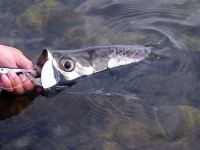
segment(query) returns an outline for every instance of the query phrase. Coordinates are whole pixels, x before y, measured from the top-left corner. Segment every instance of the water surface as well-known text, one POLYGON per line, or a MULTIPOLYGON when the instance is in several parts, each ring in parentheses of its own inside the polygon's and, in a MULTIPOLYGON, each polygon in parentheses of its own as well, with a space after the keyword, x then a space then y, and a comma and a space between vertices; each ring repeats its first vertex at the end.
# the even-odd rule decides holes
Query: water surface
POLYGON ((200 3, 196 0, 191 1, 187 0, 129 0, 123 1, 117 0, 85 1, 75 0, 61 1, 63 0, 21 1, 12 0, 0 2, 1 13, 0 17, 1 25, 0 43, 20 48, 30 59, 34 59, 43 48, 62 49, 73 49, 99 45, 124 44, 132 45, 137 44, 151 46, 153 50, 159 57, 148 58, 136 63, 101 72, 91 76, 86 77, 72 87, 66 89, 55 96, 48 98, 32 93, 21 96, 17 96, 4 93, 0 94, 0 149, 26 149, 30 150, 45 149, 66 149, 71 150, 84 149, 127 150, 131 149, 180 150, 198 150, 200 146, 200 95, 199 70, 200 62, 199 45, 200 3))

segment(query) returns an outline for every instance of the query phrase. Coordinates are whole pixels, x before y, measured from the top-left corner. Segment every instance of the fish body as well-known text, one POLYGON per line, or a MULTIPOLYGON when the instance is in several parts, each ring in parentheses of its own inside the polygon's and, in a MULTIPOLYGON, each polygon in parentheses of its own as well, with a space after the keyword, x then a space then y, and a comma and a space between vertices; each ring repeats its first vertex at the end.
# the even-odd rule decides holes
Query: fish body
POLYGON ((41 81, 44 88, 49 88, 64 80, 67 81, 71 81, 85 75, 90 75, 104 70, 109 68, 110 69, 120 66, 125 65, 143 60, 150 55, 151 51, 151 47, 147 47, 139 45, 113 45, 111 46, 101 46, 91 47, 83 49, 71 50, 53 50, 55 51, 44 50, 40 56, 38 60, 38 64, 42 63, 41 81))

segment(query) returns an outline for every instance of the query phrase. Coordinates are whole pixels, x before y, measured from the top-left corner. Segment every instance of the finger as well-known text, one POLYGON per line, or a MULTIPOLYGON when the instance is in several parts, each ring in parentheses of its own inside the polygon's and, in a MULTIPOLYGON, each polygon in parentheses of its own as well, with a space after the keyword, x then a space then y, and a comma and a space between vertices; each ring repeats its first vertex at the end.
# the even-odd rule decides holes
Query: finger
POLYGON ((17 75, 13 72, 12 73, 11 71, 7 73, 7 75, 11 82, 14 89, 14 92, 18 94, 22 94, 24 91, 24 89, 21 81, 17 75))
POLYGON ((4 88, 3 87, 3 82, 1 78, 1 75, 0 78, 0 89, 4 88))
POLYGON ((33 87, 34 87, 32 82, 31 79, 27 78, 25 74, 20 74, 19 77, 23 85, 23 88, 27 91, 29 91, 33 89, 33 87))
MULTIPOLYGON (((7 50, 9 54, 5 55, 7 56, 8 55, 12 56, 13 59, 8 59, 7 62, 8 66, 12 65, 12 67, 16 67, 17 69, 17 67, 21 68, 30 69, 34 68, 32 66, 32 62, 25 57, 21 51, 15 48, 7 46, 1 45, 0 44, 0 49, 4 49, 7 50), (9 63, 13 62, 12 63, 12 64, 9 63)), ((3 59, 4 61, 2 62, 5 62, 5 60, 3 59)))
POLYGON ((31 61, 27 59, 24 55, 19 53, 17 58, 16 59, 16 63, 19 68, 32 69, 33 69, 33 65, 31 61))
POLYGON ((13 92, 14 90, 12 86, 12 84, 10 80, 9 79, 6 74, 3 74, 1 77, 2 82, 3 86, 3 89, 9 92, 13 92))

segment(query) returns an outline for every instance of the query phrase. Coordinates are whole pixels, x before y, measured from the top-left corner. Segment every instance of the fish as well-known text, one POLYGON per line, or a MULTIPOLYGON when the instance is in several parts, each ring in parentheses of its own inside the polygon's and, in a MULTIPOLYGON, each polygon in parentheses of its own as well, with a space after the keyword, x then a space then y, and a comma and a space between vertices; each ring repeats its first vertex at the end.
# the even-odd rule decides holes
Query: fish
POLYGON ((38 58, 36 63, 39 68, 41 68, 41 84, 44 89, 49 89, 57 85, 61 85, 63 83, 69 85, 75 80, 84 76, 88 76, 108 69, 113 69, 113 68, 141 61, 150 55, 152 48, 140 45, 111 45, 107 46, 98 46, 72 50, 54 50, 44 49, 38 58))

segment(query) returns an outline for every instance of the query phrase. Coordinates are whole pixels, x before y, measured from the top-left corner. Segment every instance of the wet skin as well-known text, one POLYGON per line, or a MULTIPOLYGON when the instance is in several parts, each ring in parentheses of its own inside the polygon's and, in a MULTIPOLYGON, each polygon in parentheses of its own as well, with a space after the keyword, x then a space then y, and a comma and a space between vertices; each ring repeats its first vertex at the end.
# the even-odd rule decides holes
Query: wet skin
MULTIPOLYGON (((0 86, 3 90, 17 94, 22 94, 33 89, 33 85, 30 79, 29 79, 23 74, 17 74, 11 71, 10 71, 6 74, 4 74, 0 75, 0 86)), ((27 69, 33 69, 33 67, 32 62, 25 57, 21 51, 15 48, 2 45, 0 45, 0 57, 1 55, 0 63, 0 67, 22 68, 27 69)))

